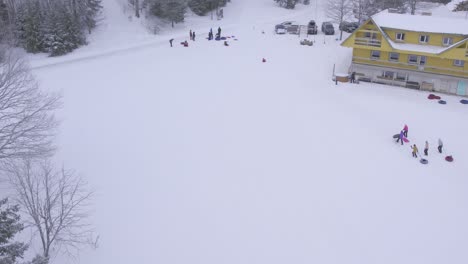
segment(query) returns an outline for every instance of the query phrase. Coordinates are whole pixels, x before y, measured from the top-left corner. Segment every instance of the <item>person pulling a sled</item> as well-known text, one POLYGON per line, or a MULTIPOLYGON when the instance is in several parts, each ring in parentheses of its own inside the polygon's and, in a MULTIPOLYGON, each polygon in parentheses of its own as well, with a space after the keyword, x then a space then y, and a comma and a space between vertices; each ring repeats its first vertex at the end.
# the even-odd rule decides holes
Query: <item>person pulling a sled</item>
POLYGON ((404 137, 404 131, 402 130, 399 135, 396 141, 397 144, 400 140, 401 141, 401 145, 405 144, 403 143, 404 139, 403 141, 404 137))
POLYGON ((418 150, 417 146, 414 144, 412 148, 412 154, 414 158, 417 158, 418 150))

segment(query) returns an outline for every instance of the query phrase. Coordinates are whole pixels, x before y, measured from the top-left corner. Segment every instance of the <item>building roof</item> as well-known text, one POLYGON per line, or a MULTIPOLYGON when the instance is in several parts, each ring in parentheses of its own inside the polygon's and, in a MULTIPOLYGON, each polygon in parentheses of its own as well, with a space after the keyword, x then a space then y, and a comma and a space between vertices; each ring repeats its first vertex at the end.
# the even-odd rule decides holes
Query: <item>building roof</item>
POLYGON ((401 30, 421 32, 449 34, 468 35, 468 19, 464 19, 455 17, 443 17, 431 16, 415 15, 391 13, 387 11, 383 11, 371 17, 372 19, 379 27, 384 28, 401 29, 401 30))

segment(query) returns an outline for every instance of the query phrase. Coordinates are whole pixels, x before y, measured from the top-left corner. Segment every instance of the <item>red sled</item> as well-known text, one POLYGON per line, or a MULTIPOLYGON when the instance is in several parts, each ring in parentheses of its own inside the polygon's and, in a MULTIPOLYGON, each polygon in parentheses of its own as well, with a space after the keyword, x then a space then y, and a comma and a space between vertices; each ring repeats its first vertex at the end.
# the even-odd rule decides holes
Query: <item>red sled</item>
POLYGON ((453 160, 454 160, 452 156, 447 156, 446 155, 445 160, 449 162, 453 162, 453 160))
POLYGON ((403 140, 405 143, 409 143, 410 142, 407 138, 403 138, 403 140))

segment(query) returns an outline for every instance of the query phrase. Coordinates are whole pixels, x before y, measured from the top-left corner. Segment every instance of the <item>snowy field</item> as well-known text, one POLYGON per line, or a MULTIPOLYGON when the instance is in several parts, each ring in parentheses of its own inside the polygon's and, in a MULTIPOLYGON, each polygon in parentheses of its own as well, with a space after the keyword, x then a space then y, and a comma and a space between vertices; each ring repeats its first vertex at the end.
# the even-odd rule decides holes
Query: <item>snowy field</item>
MULTIPOLYGON (((64 107, 61 113, 60 155, 66 166, 76 169, 98 190, 92 219, 100 236, 99 247, 96 251, 84 251, 74 263, 91 264, 154 264, 322 263, 373 264, 466 264, 468 257, 468 107, 457 102, 462 98, 442 95, 449 104, 441 105, 426 99, 427 93, 400 88, 370 84, 336 84, 330 80, 334 63, 340 72, 347 71, 351 58, 351 50, 340 47, 334 36, 316 35, 314 47, 300 46, 298 36, 278 36, 271 33, 275 23, 291 19, 302 22, 314 19, 321 24, 323 11, 315 12, 314 5, 295 11, 279 9, 267 0, 258 0, 252 8, 251 0, 233 0, 232 7, 226 8, 223 35, 236 37, 229 47, 204 39, 211 22, 199 20, 198 40, 185 49, 180 44, 189 28, 177 28, 174 48, 168 47, 169 32, 143 43, 139 48, 72 61, 100 49, 98 44, 61 59, 71 61, 34 69, 43 88, 64 91, 64 107), (409 145, 402 146, 392 141, 392 135, 399 132, 405 123, 409 125, 409 138, 422 152, 425 139, 430 142, 429 165, 423 165, 412 157, 409 145), (435 152, 438 137, 443 139, 446 147, 444 155, 435 152), (452 154, 456 162, 448 163, 442 158, 452 154), (228 18, 231 11, 239 16, 228 18)), ((44 66, 58 61, 36 58, 32 66, 44 66)), ((67 263, 59 258, 55 263, 67 263)))

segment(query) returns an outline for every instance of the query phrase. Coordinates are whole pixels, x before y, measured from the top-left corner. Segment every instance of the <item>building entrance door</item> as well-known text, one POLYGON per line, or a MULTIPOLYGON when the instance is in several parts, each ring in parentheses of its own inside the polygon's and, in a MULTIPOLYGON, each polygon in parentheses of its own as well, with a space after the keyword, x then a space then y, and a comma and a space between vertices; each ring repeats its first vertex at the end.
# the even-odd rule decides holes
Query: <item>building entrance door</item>
POLYGON ((460 81, 458 82, 457 95, 462 95, 462 96, 466 95, 466 82, 464 81, 460 81))

